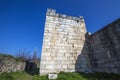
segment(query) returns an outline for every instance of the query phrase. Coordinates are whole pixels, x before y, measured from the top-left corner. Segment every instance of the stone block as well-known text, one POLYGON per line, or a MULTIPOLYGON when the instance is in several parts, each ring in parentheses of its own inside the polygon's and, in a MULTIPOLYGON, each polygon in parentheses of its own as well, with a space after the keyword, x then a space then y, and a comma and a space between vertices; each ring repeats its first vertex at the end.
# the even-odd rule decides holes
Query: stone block
POLYGON ((57 74, 48 74, 48 78, 51 79, 57 79, 57 74))
POLYGON ((54 69, 54 65, 50 64, 52 65, 49 64, 47 66, 46 64, 46 69, 54 70, 52 69, 54 69))
POLYGON ((63 69, 67 69, 67 65, 63 65, 62 67, 63 69))

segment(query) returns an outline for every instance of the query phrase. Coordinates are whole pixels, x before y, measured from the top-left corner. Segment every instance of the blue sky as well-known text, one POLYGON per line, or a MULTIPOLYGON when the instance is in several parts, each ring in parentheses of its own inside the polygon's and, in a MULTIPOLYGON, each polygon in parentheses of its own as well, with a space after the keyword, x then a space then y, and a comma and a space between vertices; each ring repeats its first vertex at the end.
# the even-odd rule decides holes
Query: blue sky
POLYGON ((46 12, 47 8, 51 8, 56 9, 57 12, 60 13, 73 16, 84 16, 84 17, 86 24, 87 30, 92 33, 93 33, 100 29, 111 22, 119 18, 120 18, 120 0, 0 0, 0 52, 8 53, 11 54, 15 55, 16 52, 20 49, 25 49, 29 50, 31 55, 33 55, 33 52, 36 47, 37 52, 37 56, 40 56, 41 51, 42 47, 42 42, 44 29, 45 19, 46 12))

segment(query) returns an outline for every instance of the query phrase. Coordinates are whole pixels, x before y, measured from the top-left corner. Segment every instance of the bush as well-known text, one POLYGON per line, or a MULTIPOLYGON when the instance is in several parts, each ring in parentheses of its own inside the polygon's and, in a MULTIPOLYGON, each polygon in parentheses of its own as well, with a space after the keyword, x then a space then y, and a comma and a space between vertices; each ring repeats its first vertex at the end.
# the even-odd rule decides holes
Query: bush
POLYGON ((11 58, 15 58, 13 56, 8 54, 2 53, 0 53, 0 57, 4 57, 11 58))
POLYGON ((10 58, 14 59, 18 62, 25 62, 26 60, 20 57, 15 58, 14 56, 4 53, 0 53, 0 57, 5 58, 10 58))
POLYGON ((26 60, 22 58, 15 58, 16 62, 25 62, 26 60))

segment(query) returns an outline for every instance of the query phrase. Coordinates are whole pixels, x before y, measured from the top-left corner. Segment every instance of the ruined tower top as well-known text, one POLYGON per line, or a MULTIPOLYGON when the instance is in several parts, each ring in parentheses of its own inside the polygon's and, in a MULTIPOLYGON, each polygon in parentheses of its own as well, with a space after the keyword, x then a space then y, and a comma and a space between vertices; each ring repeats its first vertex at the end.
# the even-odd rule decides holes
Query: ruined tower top
POLYGON ((56 11, 57 10, 48 8, 47 11, 46 16, 50 16, 62 18, 73 20, 79 21, 83 21, 84 23, 84 19, 83 16, 76 17, 70 16, 68 16, 64 14, 60 14, 56 13, 56 11))

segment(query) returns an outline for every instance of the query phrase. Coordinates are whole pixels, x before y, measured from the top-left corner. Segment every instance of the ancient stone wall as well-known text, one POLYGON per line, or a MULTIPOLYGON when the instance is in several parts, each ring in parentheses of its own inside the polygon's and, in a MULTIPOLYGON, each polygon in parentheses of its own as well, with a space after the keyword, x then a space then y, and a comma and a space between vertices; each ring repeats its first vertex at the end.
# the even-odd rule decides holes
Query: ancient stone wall
POLYGON ((61 71, 69 72, 78 71, 83 71, 89 68, 90 66, 88 59, 89 61, 87 54, 87 50, 85 50, 85 45, 86 47, 85 40, 86 29, 84 20, 82 16, 78 17, 75 17, 67 16, 63 14, 59 14, 54 10, 49 9, 47 10, 46 19, 44 33, 43 42, 41 58, 40 67, 40 75, 42 75, 50 73, 57 73, 61 71), (82 57, 80 58, 78 60, 78 57, 82 57), (79 66, 80 64, 81 66, 81 67, 79 66), (86 57, 88 58, 85 58, 86 57))
POLYGON ((0 56, 0 73, 6 72, 10 72, 23 71, 25 70, 26 62, 17 62, 14 58, 8 57, 4 57, 0 56))
POLYGON ((42 75, 52 73, 57 73, 61 71, 70 72, 76 71, 85 72, 97 71, 98 72, 105 72, 120 73, 120 19, 117 20, 110 24, 106 26, 102 29, 92 34, 87 33, 84 20, 82 16, 78 17, 75 17, 67 16, 63 14, 59 14, 54 10, 49 9, 47 10, 46 19, 44 33, 42 50, 40 66, 40 75, 42 75))
POLYGON ((93 69, 94 71, 103 72, 109 72, 120 73, 120 19, 117 20, 112 23, 108 25, 102 29, 91 35, 90 34, 88 38, 90 42, 88 46, 89 46, 90 52, 92 54, 90 54, 92 61, 93 65, 93 69))

